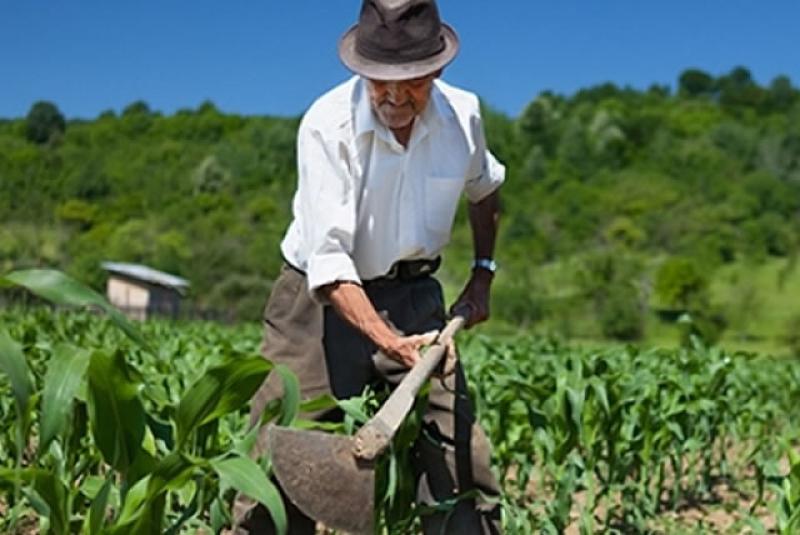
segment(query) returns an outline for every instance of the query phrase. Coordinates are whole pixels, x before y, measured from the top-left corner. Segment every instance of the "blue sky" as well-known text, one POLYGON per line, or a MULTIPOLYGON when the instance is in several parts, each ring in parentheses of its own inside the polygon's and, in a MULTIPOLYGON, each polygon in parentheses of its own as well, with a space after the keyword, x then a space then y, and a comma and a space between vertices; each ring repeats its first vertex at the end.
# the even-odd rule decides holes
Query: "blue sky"
MULTIPOLYGON (((166 114, 210 100, 225 112, 246 114, 293 115, 301 113, 317 95, 349 75, 336 56, 336 42, 343 31, 356 20, 361 0, 233 0, 228 2, 159 0, 117 1, 83 0, 1 0, 0 5, 0 117, 24 117, 34 100, 53 100, 68 117, 93 118, 106 109, 119 110, 138 98, 166 114)), ((654 83, 674 85, 679 73, 687 67, 699 67, 717 76, 740 64, 750 68, 758 82, 767 83, 778 74, 786 74, 800 86, 800 0, 558 0, 439 0, 441 15, 456 28, 462 39, 462 52, 445 74, 446 80, 479 93, 491 106, 516 116, 535 95, 547 89, 566 94, 606 81, 643 89, 654 83)))

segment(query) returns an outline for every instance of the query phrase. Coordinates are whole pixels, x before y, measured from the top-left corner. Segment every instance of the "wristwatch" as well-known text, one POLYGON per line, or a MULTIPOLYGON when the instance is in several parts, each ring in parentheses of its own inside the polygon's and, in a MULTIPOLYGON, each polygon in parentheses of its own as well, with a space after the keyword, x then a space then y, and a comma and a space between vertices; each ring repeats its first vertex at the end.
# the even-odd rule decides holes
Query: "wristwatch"
POLYGON ((492 258, 488 258, 484 257, 475 259, 472 266, 473 269, 479 268, 484 269, 494 274, 497 269, 497 264, 492 258))

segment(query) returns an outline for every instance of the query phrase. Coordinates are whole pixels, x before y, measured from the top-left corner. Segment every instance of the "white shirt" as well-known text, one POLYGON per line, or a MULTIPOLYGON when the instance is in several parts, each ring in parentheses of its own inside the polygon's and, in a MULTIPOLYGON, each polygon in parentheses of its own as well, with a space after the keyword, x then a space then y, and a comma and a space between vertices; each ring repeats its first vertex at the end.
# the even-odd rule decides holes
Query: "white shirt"
POLYGON ((354 77, 319 98, 304 115, 298 131, 298 188, 293 201, 293 220, 281 245, 282 254, 288 262, 306 272, 311 295, 315 297, 317 288, 336 281, 358 282, 385 275, 398 260, 435 258, 448 242, 459 199, 463 191, 471 202, 477 202, 495 190, 504 181, 505 169, 486 148, 477 96, 436 80, 427 108, 415 121, 407 149, 397 142, 390 130, 379 122, 372 112, 364 80, 354 77))

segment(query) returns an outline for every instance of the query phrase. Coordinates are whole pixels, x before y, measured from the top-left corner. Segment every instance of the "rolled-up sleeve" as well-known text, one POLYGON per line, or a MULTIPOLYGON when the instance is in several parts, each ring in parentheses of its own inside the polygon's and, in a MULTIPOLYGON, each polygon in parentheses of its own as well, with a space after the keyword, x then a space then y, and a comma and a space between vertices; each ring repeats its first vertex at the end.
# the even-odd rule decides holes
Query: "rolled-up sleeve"
POLYGON ((474 203, 478 202, 496 190, 505 181, 505 166, 499 162, 491 152, 487 149, 484 131, 479 112, 477 111, 470 119, 470 127, 474 149, 465 186, 465 193, 470 202, 474 203))
POLYGON ((342 157, 342 148, 323 139, 320 132, 301 124, 298 134, 298 187, 297 200, 300 209, 302 229, 307 249, 307 261, 306 270, 309 290, 313 299, 322 301, 318 291, 320 287, 338 281, 361 282, 352 259, 356 220, 356 207, 355 188, 342 157))

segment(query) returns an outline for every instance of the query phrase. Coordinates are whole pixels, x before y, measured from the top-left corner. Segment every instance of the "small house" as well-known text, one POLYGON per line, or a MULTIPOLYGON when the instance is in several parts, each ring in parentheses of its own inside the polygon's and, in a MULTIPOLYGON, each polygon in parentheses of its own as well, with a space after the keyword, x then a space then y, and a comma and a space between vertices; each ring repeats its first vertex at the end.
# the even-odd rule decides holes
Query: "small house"
POLYGON ((133 319, 143 320, 154 315, 168 316, 174 318, 178 316, 180 309, 180 302, 189 286, 189 282, 182 278, 143 265, 127 263, 103 262, 102 266, 109 274, 107 285, 107 297, 111 304, 123 311, 127 316, 133 319))

